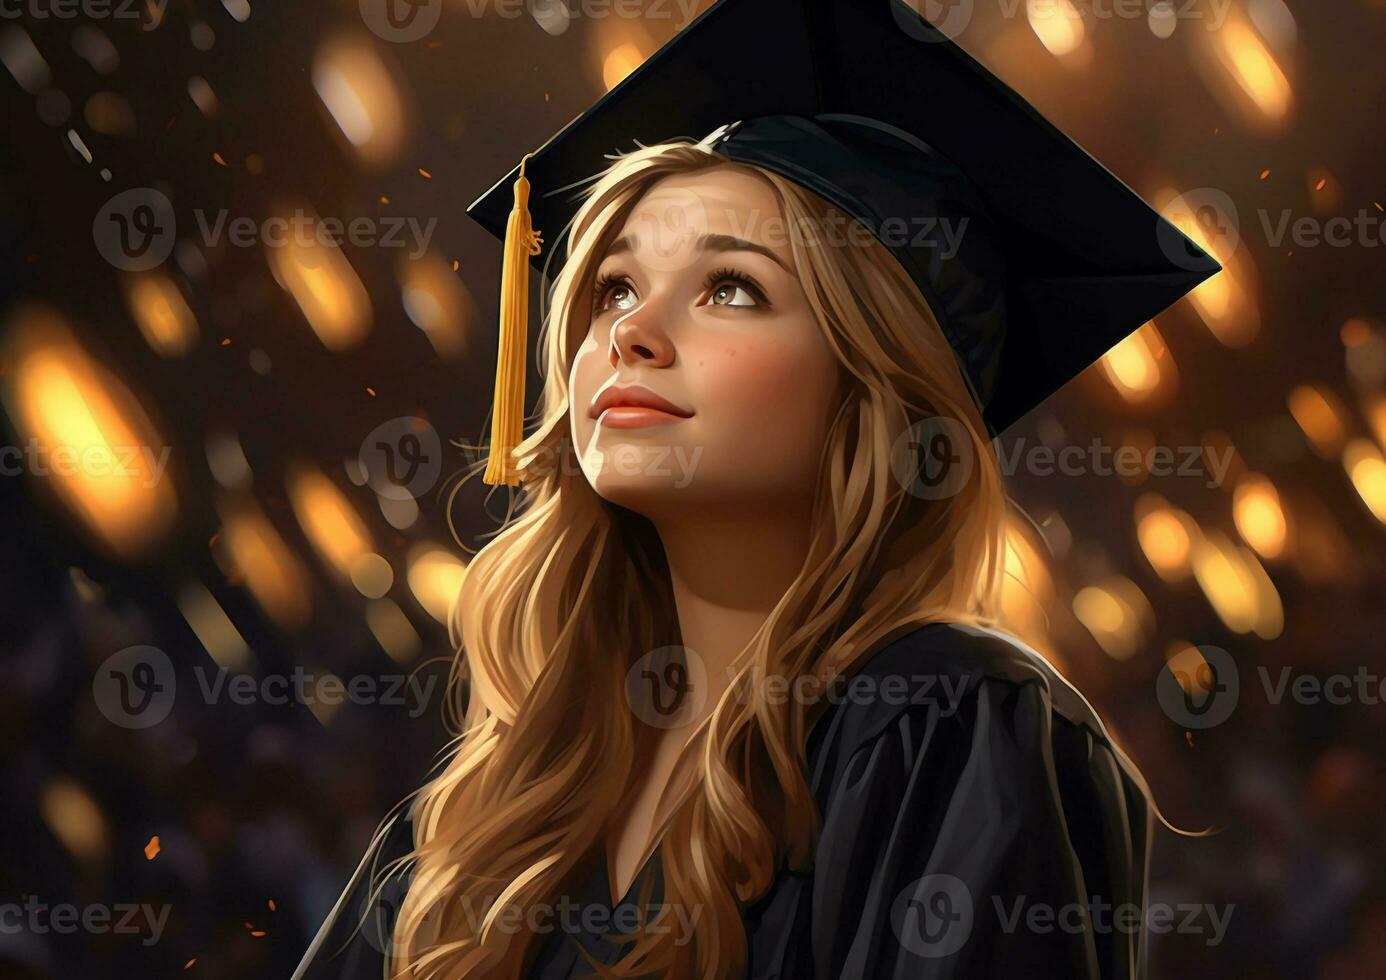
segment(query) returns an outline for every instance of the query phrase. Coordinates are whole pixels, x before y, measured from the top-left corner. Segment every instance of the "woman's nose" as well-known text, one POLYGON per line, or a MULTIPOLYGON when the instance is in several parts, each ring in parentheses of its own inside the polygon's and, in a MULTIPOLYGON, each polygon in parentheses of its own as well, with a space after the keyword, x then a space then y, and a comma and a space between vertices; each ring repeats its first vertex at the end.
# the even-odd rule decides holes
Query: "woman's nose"
POLYGON ((613 368, 624 362, 632 366, 642 365, 657 368, 668 367, 674 361, 674 347, 667 333, 653 324, 654 311, 644 305, 616 321, 612 328, 609 360, 613 368))

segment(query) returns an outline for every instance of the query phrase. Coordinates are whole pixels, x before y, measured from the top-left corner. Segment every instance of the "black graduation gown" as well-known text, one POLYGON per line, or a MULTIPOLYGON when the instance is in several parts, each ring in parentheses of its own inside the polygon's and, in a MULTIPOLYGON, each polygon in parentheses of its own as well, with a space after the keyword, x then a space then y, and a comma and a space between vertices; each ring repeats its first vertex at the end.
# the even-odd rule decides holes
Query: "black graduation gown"
MULTIPOLYGON (((869 659, 813 728, 807 748, 807 774, 823 819, 813 865, 807 872, 781 871, 765 895, 744 911, 749 947, 748 978, 906 978, 930 980, 1024 976, 1088 980, 1127 980, 1144 975, 1145 950, 1140 921, 1145 902, 1150 804, 1138 778, 1128 771, 1087 702, 1039 656, 1006 636, 953 624, 928 624, 891 641, 869 659)), ((391 878, 374 908, 367 906, 373 869, 409 850, 410 824, 401 817, 379 836, 294 974, 295 980, 380 980, 384 975, 383 949, 408 875, 391 878)), ((600 962, 614 963, 626 947, 607 937, 629 926, 633 909, 611 908, 605 861, 594 857, 586 885, 554 908, 529 975, 544 980, 591 975, 579 944, 600 962)), ((644 882, 657 903, 661 887, 658 850, 621 903, 632 907, 644 882)))

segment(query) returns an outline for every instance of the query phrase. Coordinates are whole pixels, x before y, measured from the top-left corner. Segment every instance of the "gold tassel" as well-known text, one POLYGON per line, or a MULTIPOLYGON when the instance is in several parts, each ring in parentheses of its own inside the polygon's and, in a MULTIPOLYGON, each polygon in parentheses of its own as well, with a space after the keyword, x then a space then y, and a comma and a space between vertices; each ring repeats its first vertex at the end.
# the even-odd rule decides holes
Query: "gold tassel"
POLYGON ((530 258, 541 253, 542 234, 532 228, 528 205, 530 185, 524 174, 525 163, 533 154, 522 157, 514 188, 514 204, 508 219, 504 243, 499 322, 499 338, 489 457, 482 481, 489 485, 518 485, 520 478, 513 454, 523 437, 525 394, 530 258))

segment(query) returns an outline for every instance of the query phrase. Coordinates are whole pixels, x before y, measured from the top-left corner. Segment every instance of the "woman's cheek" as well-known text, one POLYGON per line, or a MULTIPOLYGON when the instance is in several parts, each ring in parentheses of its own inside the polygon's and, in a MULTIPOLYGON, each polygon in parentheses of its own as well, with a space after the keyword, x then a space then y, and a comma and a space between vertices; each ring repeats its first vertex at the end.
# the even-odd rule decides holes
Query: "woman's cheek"
POLYGON ((805 424, 821 415, 819 379, 826 374, 817 351, 789 348, 783 344, 766 341, 744 341, 722 346, 715 359, 708 358, 708 393, 700 400, 719 407, 717 413, 732 424, 747 425, 751 431, 763 431, 767 423, 784 424, 805 424))
POLYGON ((596 423, 588 417, 587 412, 599 386, 609 374, 609 369, 602 364, 597 356, 598 348, 595 340, 589 336, 576 353, 569 379, 570 414, 573 425, 573 434, 580 447, 584 446, 596 423))

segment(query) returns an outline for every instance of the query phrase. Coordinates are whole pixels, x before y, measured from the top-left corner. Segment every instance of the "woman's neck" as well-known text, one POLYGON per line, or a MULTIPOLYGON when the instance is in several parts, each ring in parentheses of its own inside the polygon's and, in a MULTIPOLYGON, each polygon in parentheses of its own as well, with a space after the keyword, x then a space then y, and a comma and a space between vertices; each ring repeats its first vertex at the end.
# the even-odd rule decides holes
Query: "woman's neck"
POLYGON ((810 539, 811 506, 802 504, 753 511, 705 513, 685 511, 655 522, 669 569, 684 648, 696 655, 706 672, 708 687, 701 715, 709 714, 729 683, 731 665, 768 617, 801 570, 810 539))

